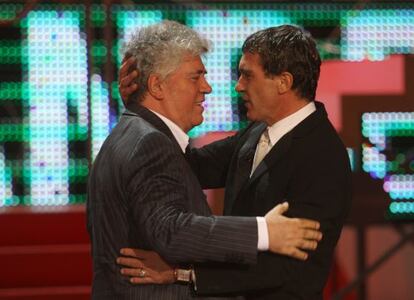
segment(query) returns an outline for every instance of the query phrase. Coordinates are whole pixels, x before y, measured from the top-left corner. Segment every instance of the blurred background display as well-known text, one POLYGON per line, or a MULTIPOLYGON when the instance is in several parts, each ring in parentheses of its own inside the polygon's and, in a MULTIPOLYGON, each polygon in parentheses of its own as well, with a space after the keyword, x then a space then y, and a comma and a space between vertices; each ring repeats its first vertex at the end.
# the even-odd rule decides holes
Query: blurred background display
MULTIPOLYGON (((412 54, 414 50, 414 2, 317 2, 313 3, 243 2, 189 4, 165 3, 125 5, 112 0, 111 6, 93 2, 83 3, 75 1, 32 3, 33 7, 24 14, 27 3, 0 3, 0 119, 0 206, 38 205, 65 205, 85 202, 88 171, 104 140, 116 123, 124 108, 118 92, 117 74, 122 58, 122 46, 135 28, 152 24, 165 19, 175 20, 196 29, 212 42, 212 50, 204 59, 208 73, 207 78, 214 89, 205 102, 204 123, 190 131, 191 138, 199 138, 208 133, 234 131, 243 128, 247 123, 243 107, 234 88, 238 76, 237 67, 242 43, 248 35, 263 28, 285 24, 295 24, 306 28, 316 39, 324 64, 331 62, 347 64, 388 62, 391 57, 412 54), (19 16, 14 23, 9 22, 19 16)), ((393 109, 376 111, 375 106, 358 114, 352 120, 344 119, 344 107, 338 104, 336 110, 328 110, 335 126, 339 132, 343 131, 345 122, 355 122, 359 132, 352 132, 363 142, 356 145, 347 145, 354 171, 367 174, 381 185, 389 200, 388 212, 392 216, 414 217, 414 112, 397 106, 393 109)), ((399 74, 391 73, 385 76, 404 78, 406 70, 401 66, 399 74)), ((318 95, 323 94, 324 98, 320 100, 328 104, 333 101, 328 94, 318 91, 318 95)), ((414 83, 402 82, 403 88, 414 83)))

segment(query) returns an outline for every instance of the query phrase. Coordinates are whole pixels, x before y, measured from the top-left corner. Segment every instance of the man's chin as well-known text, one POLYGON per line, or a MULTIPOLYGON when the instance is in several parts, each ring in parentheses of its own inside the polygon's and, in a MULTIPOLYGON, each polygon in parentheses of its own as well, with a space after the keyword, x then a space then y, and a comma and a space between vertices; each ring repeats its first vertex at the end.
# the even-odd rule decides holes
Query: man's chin
POLYGON ((198 118, 195 118, 192 120, 192 124, 194 128, 195 127, 201 124, 203 124, 201 123, 205 120, 204 119, 202 116, 198 118))
POLYGON ((249 121, 256 121, 256 117, 255 117, 254 113, 250 112, 252 111, 247 111, 246 115, 249 121))

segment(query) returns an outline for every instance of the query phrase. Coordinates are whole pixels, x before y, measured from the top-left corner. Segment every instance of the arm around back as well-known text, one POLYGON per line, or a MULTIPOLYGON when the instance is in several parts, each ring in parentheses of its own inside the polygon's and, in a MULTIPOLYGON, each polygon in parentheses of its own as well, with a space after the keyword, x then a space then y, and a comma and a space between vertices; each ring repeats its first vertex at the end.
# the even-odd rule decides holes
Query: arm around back
POLYGON ((128 160, 127 192, 132 215, 136 225, 137 238, 144 238, 152 249, 156 251, 169 262, 202 261, 224 261, 251 264, 256 262, 257 254, 257 223, 255 218, 243 217, 218 217, 210 216, 205 198, 191 170, 181 154, 164 134, 157 132, 153 132, 138 140, 133 152, 128 160), (195 213, 205 214, 199 216, 195 213))

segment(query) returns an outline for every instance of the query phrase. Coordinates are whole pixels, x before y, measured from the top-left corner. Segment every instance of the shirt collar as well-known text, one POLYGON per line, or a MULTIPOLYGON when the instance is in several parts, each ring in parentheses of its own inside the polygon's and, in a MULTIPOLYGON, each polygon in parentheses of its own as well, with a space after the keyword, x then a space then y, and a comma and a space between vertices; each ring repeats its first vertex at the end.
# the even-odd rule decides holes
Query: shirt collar
POLYGON ((312 101, 294 113, 275 123, 272 126, 268 127, 269 136, 271 144, 271 146, 275 145, 281 137, 290 131, 301 122, 316 110, 315 103, 312 101))
POLYGON ((158 116, 166 125, 171 131, 173 135, 180 147, 183 153, 185 153, 185 150, 189 143, 189 136, 177 125, 169 119, 153 110, 150 111, 152 112, 158 116))

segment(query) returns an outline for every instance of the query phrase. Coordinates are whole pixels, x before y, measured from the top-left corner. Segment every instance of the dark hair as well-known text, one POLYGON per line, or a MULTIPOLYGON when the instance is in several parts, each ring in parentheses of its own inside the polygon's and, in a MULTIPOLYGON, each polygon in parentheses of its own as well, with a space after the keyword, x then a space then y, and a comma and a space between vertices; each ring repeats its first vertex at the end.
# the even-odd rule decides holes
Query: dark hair
POLYGON ((293 78, 293 88, 300 96, 312 101, 315 99, 315 95, 320 72, 321 59, 317 50, 315 42, 309 33, 298 27, 289 25, 268 28, 257 32, 249 36, 244 43, 241 51, 259 55, 262 66, 266 75, 269 76, 279 75, 283 72, 288 72, 292 74, 293 78))

